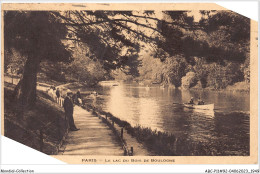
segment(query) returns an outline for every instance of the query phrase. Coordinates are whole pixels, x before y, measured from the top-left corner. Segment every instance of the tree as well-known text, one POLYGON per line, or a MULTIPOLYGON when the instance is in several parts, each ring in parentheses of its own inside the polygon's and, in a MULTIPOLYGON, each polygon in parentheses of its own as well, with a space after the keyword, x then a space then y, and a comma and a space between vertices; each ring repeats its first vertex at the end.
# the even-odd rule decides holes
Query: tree
MULTIPOLYGON (((236 13, 229 11, 200 11, 205 14, 199 23, 194 22, 192 18, 187 16, 187 12, 169 11, 164 12, 165 16, 159 25, 160 31, 160 40, 158 36, 158 47, 155 49, 153 57, 159 57, 164 63, 160 70, 156 71, 156 67, 152 69, 158 73, 161 73, 165 80, 178 86, 182 83, 180 80, 190 68, 196 73, 196 77, 200 82, 203 88, 210 86, 216 88, 224 88, 228 85, 232 85, 236 82, 241 81, 245 78, 248 82, 249 72, 249 59, 250 23, 249 19, 236 13), (173 63, 181 59, 184 62, 186 62, 182 68, 178 67, 180 63, 173 63)), ((149 66, 149 60, 148 63, 144 62, 149 66)))
POLYGON ((148 80, 153 82, 154 83, 161 83, 163 79, 162 80, 163 68, 163 62, 159 61, 161 60, 152 56, 155 56, 149 53, 144 53, 142 56, 141 54, 139 58, 142 63, 138 70, 140 74, 139 80, 148 80))
POLYGON ((92 85, 96 84, 101 80, 105 80, 105 76, 106 72, 98 60, 94 61, 85 55, 89 53, 88 47, 86 47, 84 43, 78 43, 73 50, 73 53, 74 61, 64 68, 65 73, 70 75, 73 79, 75 79, 80 82, 86 82, 89 84, 87 85, 92 85))
MULTIPOLYGON (((37 74, 40 62, 45 59, 52 61, 70 61, 71 57, 70 53, 63 44, 62 39, 73 41, 75 44, 79 42, 84 43, 88 49, 86 57, 98 62, 108 73, 112 70, 125 68, 128 73, 135 73, 138 66, 137 56, 144 45, 149 47, 155 51, 156 57, 163 61, 170 57, 175 58, 176 54, 185 57, 187 63, 194 65, 194 55, 200 58, 204 57, 208 61, 224 63, 224 60, 243 62, 245 58, 244 54, 247 49, 248 31, 249 20, 234 13, 230 12, 220 12, 210 15, 199 23, 194 22, 193 18, 188 16, 186 11, 163 11, 164 19, 159 19, 154 11, 146 11, 142 12, 130 11, 76 11, 54 12, 34 12, 6 11, 4 15, 5 47, 5 52, 13 48, 27 58, 24 68, 23 76, 15 90, 15 98, 23 105, 34 105, 36 97, 36 86, 37 74), (198 31, 202 32, 207 35, 206 39, 200 39, 196 36, 198 31), (234 21, 231 25, 226 26, 229 20, 234 21), (220 38, 213 42, 215 38, 220 38), (246 25, 245 29, 242 27, 246 25)), ((175 85, 180 86, 180 77, 182 73, 178 73, 175 85)))
POLYGON ((5 51, 4 54, 6 55, 4 55, 6 59, 5 58, 4 65, 4 69, 5 73, 11 73, 11 75, 19 75, 23 72, 23 68, 26 60, 26 58, 20 55, 16 50, 12 49, 8 51, 5 51))
POLYGON ((189 72, 184 76, 182 78, 182 87, 188 89, 196 85, 197 84, 197 80, 196 75, 194 72, 189 72))
POLYGON ((37 73, 39 69, 40 62, 45 59, 55 62, 60 61, 70 61, 71 58, 70 53, 65 47, 61 41, 66 35, 66 29, 62 24, 61 26, 60 20, 48 12, 38 11, 39 12, 31 11, 4 11, 4 21, 5 23, 4 28, 5 36, 4 43, 5 53, 13 49, 17 50, 21 55, 26 57, 26 62, 24 68, 22 77, 15 89, 14 93, 14 97, 17 102, 22 106, 21 108, 34 105, 36 100, 36 89, 37 73))
POLYGON ((145 19, 145 16, 139 16, 135 15, 130 11, 68 11, 63 13, 53 13, 58 17, 63 20, 64 25, 66 25, 68 29, 71 34, 71 38, 67 38, 78 42, 82 42, 88 47, 89 51, 86 56, 94 60, 98 60, 103 66, 107 71, 114 70, 118 68, 123 68, 129 64, 135 64, 135 61, 129 61, 129 59, 134 59, 140 50, 140 41, 147 41, 151 42, 153 38, 141 32, 137 26, 150 30, 158 30, 150 26, 148 20, 143 23, 138 21, 138 18, 145 19))
POLYGON ((201 87, 203 88, 207 87, 207 79, 209 71, 208 66, 209 66, 204 58, 195 58, 195 63, 194 67, 193 67, 196 74, 196 78, 200 81, 201 87))
POLYGON ((190 67, 188 65, 184 58, 180 56, 172 56, 174 57, 167 58, 164 63, 163 69, 163 73, 166 80, 167 78, 167 82, 173 84, 176 88, 180 87, 182 83, 181 82, 183 75, 184 77, 190 67))
POLYGON ((165 15, 163 19, 159 19, 154 11, 146 11, 142 12, 132 11, 68 11, 60 13, 52 13, 63 20, 64 25, 66 25, 71 33, 71 40, 85 43, 89 47, 90 53, 88 56, 94 60, 100 60, 104 67, 108 70, 124 67, 130 58, 138 54, 141 48, 145 45, 150 47, 154 50, 156 54, 154 57, 158 57, 163 61, 167 56, 163 55, 166 53, 170 56, 181 54, 183 54, 183 43, 181 42, 183 35, 183 30, 195 30, 199 28, 193 23, 193 18, 188 16, 186 11, 167 11, 161 12, 165 15))

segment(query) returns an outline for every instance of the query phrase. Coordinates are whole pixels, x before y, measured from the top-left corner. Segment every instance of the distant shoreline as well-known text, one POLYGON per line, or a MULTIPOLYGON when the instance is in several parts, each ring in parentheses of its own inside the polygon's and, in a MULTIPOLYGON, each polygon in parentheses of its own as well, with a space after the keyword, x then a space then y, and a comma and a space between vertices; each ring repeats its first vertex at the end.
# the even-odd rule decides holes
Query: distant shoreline
MULTIPOLYGON (((182 90, 199 91, 203 91, 220 92, 226 92, 243 93, 250 93, 250 89, 244 89, 238 88, 238 89, 234 86, 228 86, 227 88, 223 89, 216 89, 207 87, 205 88, 200 88, 196 87, 188 88, 188 89, 180 87, 181 88, 176 88, 172 85, 165 85, 165 88, 170 88, 182 90)), ((83 87, 90 88, 95 88, 101 86, 99 85, 95 85, 97 86, 90 87, 81 82, 75 82, 71 83, 67 83, 61 86, 65 86, 71 89, 75 89, 83 87)), ((160 87, 162 84, 161 85, 157 84, 152 84, 148 87, 160 87)), ((129 82, 132 83, 137 83, 135 82, 129 82)), ((141 84, 140 86, 142 86, 141 84)))
MULTIPOLYGON (((172 84, 168 85, 161 83, 156 84, 148 83, 144 83, 144 81, 140 81, 139 83, 143 83, 143 86, 156 87, 156 86, 161 87, 159 86, 165 85, 165 88, 170 88, 182 90, 201 91, 223 92, 232 92, 237 93, 235 92, 242 93, 250 93, 250 84, 244 83, 246 82, 241 82, 235 83, 235 84, 224 89, 216 89, 208 87, 204 88, 196 87, 186 88, 188 89, 184 88, 181 87, 177 88, 173 85, 172 84)), ((81 82, 67 82, 69 83, 56 82, 60 84, 55 87, 64 87, 70 89, 76 89, 82 87, 91 88, 95 88, 99 86, 98 82, 96 86, 88 86, 87 83, 81 82)), ((11 77, 8 75, 6 73, 4 78, 10 78, 9 83, 11 83, 11 77)), ((20 78, 15 77, 14 78, 16 81, 20 78)), ((137 83, 139 82, 131 81, 130 83, 137 83)), ((49 81, 52 84, 56 84, 52 82, 54 81, 49 81)), ((38 83, 41 83, 42 80, 39 80, 38 83)), ((111 81, 119 81, 117 80, 108 80, 111 81)), ((130 82, 123 82, 125 83, 129 83, 130 82)), ((46 83, 49 83, 45 81, 43 81, 46 83)), ((102 82, 101 80, 100 82, 102 82)), ((142 86, 141 84, 140 86, 142 86)))
POLYGON ((238 82, 232 85, 228 86, 224 89, 217 89, 210 87, 203 88, 196 86, 189 88, 180 87, 176 88, 173 84, 167 84, 161 83, 153 84, 150 82, 141 81, 137 82, 133 81, 131 82, 129 81, 124 83, 133 83, 142 84, 139 86, 155 87, 159 87, 164 85, 166 89, 167 88, 170 88, 182 90, 200 91, 224 92, 232 92, 249 93, 250 91, 250 84, 245 82, 238 82))

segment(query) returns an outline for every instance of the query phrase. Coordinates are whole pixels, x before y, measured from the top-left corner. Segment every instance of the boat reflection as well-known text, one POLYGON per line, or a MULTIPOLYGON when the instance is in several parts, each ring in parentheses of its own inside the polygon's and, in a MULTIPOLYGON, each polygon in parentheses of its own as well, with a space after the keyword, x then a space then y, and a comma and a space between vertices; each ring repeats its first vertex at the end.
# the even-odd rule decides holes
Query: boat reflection
POLYGON ((183 111, 187 112, 191 112, 197 114, 195 115, 199 114, 203 116, 212 117, 216 116, 215 115, 215 111, 213 110, 209 110, 197 109, 184 107, 183 110, 183 111))
POLYGON ((197 109, 193 109, 193 112, 199 113, 204 115, 207 116, 214 117, 215 115, 215 114, 214 110, 203 110, 197 109))

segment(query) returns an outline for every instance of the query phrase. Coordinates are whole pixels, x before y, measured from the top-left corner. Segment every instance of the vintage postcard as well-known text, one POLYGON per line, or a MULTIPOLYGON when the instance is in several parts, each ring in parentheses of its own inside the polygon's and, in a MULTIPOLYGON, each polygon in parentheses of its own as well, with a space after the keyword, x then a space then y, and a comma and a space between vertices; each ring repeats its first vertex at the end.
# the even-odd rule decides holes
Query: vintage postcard
POLYGON ((258 164, 258 44, 258 22, 213 3, 115 3, 98 4, 92 3, 72 4, 52 3, 24 4, 7 3, 2 5, 2 126, 2 135, 69 164, 258 164))

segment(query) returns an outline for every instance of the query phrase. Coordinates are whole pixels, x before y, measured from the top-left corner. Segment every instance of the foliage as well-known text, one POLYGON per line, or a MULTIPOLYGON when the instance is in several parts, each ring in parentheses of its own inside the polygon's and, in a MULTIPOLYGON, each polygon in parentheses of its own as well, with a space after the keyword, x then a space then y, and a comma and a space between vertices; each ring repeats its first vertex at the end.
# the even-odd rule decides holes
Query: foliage
POLYGON ((64 70, 67 65, 61 62, 59 62, 55 63, 47 61, 42 61, 40 65, 40 69, 38 75, 38 81, 39 79, 40 78, 49 79, 48 82, 49 84, 51 79, 57 82, 63 82, 61 83, 67 82, 67 81, 64 70))
POLYGON ((186 73, 190 67, 184 58, 180 56, 175 56, 167 58, 162 62, 158 59, 153 58, 154 55, 145 54, 141 59, 143 63, 143 66, 139 68, 140 74, 141 77, 138 79, 143 80, 151 80, 155 83, 159 83, 172 84, 176 86, 174 87, 180 87, 181 85, 181 79, 186 73))
MULTIPOLYGON (((63 13, 53 13, 62 20, 67 27, 71 34, 68 40, 72 40, 76 42, 80 42, 84 43, 87 48, 88 46, 88 51, 86 56, 95 61, 99 61, 103 67, 107 71, 114 70, 118 68, 123 68, 127 66, 131 72, 135 66, 133 66, 133 61, 129 59, 136 59, 137 61, 136 56, 140 50, 140 44, 137 40, 147 40, 149 37, 144 34, 136 29, 135 25, 145 28, 150 29, 154 29, 146 23, 148 22, 143 23, 139 23, 138 16, 134 15, 132 11, 67 11, 63 13)), ((144 19, 144 16, 140 16, 140 18, 144 19)))
MULTIPOLYGON (((143 66, 151 66, 150 71, 163 77, 161 82, 174 84, 177 87, 181 85, 181 79, 188 71, 193 71, 203 88, 208 87, 216 89, 222 89, 237 82, 246 80, 249 83, 250 76, 249 59, 250 23, 249 19, 233 12, 229 11, 202 11, 203 16, 199 23, 197 23, 187 16, 187 12, 173 12, 169 11, 165 13, 165 20, 161 25, 163 38, 161 38, 160 42, 165 43, 164 48, 159 43, 156 51, 151 51, 154 58, 159 57, 163 62, 162 64, 158 63, 155 66, 153 61, 143 61, 143 66), (177 25, 178 21, 182 21, 184 23, 177 25), (170 43, 166 40, 169 38, 173 41, 170 43), (172 33, 178 34, 174 37, 172 33), (175 44, 174 48, 171 47, 175 44)), ((144 73, 140 73, 140 79, 148 77, 144 73)))
POLYGON ((165 79, 169 79, 165 82, 173 84, 176 87, 180 87, 181 85, 181 80, 182 78, 186 73, 190 67, 188 65, 186 61, 183 57, 177 56, 173 57, 167 58, 165 62, 164 63, 163 70, 165 79))
POLYGON ((220 65, 215 63, 213 63, 208 67, 209 69, 209 71, 207 83, 209 87, 212 87, 216 89, 223 89, 230 85, 234 84, 235 82, 239 82, 244 80, 243 73, 237 67, 240 65, 236 63, 229 63, 225 66, 220 65))
POLYGON ((125 73, 124 72, 124 71, 120 69, 117 69, 111 72, 111 79, 120 80, 122 80, 126 82, 131 82, 135 79, 132 75, 128 75, 125 73))
POLYGON ((61 40, 65 37, 67 31, 65 26, 61 24, 60 20, 48 12, 46 11, 4 11, 4 23, 5 21, 4 29, 5 37, 4 44, 5 52, 9 52, 14 49, 27 59, 26 60, 23 70, 23 75, 21 79, 16 87, 14 91, 13 99, 18 102, 21 106, 21 111, 26 107, 31 107, 35 105, 36 99, 36 95, 37 73, 39 70, 39 66, 41 61, 46 59, 54 62, 61 61, 70 61, 71 57, 70 53, 63 44, 61 40))
POLYGON ((216 31, 220 29, 229 35, 226 35, 226 39, 232 41, 230 42, 235 42, 248 41, 248 37, 250 34, 250 19, 239 14, 231 11, 219 11, 216 13, 210 14, 210 12, 209 11, 208 18, 201 18, 203 19, 199 22, 207 32, 211 32, 216 31))
POLYGON ((14 49, 10 49, 9 51, 5 51, 4 54, 5 59, 4 64, 4 71, 5 73, 9 73, 13 75, 15 74, 18 75, 22 74, 24 65, 25 65, 26 58, 23 56, 21 56, 19 52, 18 52, 14 49))
POLYGON ((9 51, 13 48, 23 56, 28 57, 32 57, 40 59, 47 59, 53 61, 69 61, 71 57, 69 51, 65 49, 61 39, 65 37, 67 31, 66 29, 55 16, 51 15, 49 12, 39 11, 4 11, 4 19, 5 23, 4 27, 5 35, 4 45, 5 51, 9 51))
POLYGON ((207 77, 209 72, 207 63, 206 63, 205 59, 201 58, 195 58, 195 62, 196 62, 193 68, 194 68, 194 70, 196 74, 197 79, 199 80, 202 88, 205 88, 207 85, 207 77))
POLYGON ((237 91, 250 92, 250 84, 248 82, 245 81, 239 82, 233 84, 233 85, 229 86, 228 85, 226 89, 229 91, 237 91))
POLYGON ((190 88, 196 85, 197 84, 197 80, 196 75, 194 72, 188 72, 184 77, 183 76, 181 80, 182 82, 182 87, 185 88, 190 88))
POLYGON ((162 79, 161 80, 162 68, 163 63, 158 59, 156 59, 149 54, 145 53, 145 54, 140 56, 140 59, 142 63, 138 70, 140 74, 139 80, 152 80, 153 82, 157 82, 161 83, 162 79))
POLYGON ((86 82, 89 84, 95 84, 102 80, 104 80, 107 72, 98 60, 95 61, 88 57, 87 56, 89 52, 88 47, 86 47, 86 45, 78 43, 75 47, 74 46, 73 53, 74 61, 68 65, 64 67, 64 71, 67 76, 70 75, 71 80, 75 79, 76 80, 82 82, 86 82))
MULTIPOLYGON (((70 51, 74 51, 73 55, 77 60, 63 69, 62 72, 56 74, 52 77, 58 79, 64 76, 63 72, 84 81, 88 81, 94 83, 107 77, 111 71, 119 70, 134 77, 142 76, 138 79, 151 79, 152 82, 169 83, 173 84, 177 87, 181 86, 181 79, 185 74, 191 70, 195 72, 198 79, 203 87, 225 88, 226 86, 245 79, 249 82, 249 63, 245 61, 249 54, 250 20, 236 13, 229 11, 202 11, 203 17, 199 22, 195 22, 193 17, 188 15, 189 11, 162 11, 162 18, 154 11, 95 11, 68 11, 60 12, 54 11, 50 12, 18 11, 4 11, 4 23, 5 37, 4 45, 6 55, 14 49, 27 59, 24 68, 24 74, 23 78, 15 91, 17 96, 23 96, 26 101, 32 98, 31 103, 35 102, 36 75, 39 69, 39 65, 42 60, 46 60, 54 62, 60 61, 71 62, 72 58, 70 51), (149 60, 144 62, 140 68, 142 58, 139 58, 141 52, 148 48, 149 60), (87 49, 78 56, 74 49, 80 44, 87 49), (153 61, 152 58, 158 58, 161 62, 153 61), (234 70, 237 65, 240 70, 234 70), (230 71, 235 71, 233 75, 230 71), (144 68, 146 65, 151 67, 144 68)), ((59 66, 55 62, 52 67, 59 66)))

